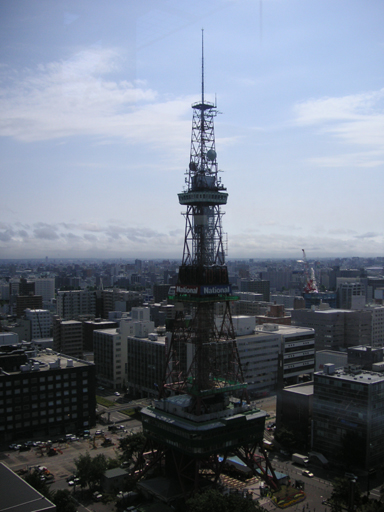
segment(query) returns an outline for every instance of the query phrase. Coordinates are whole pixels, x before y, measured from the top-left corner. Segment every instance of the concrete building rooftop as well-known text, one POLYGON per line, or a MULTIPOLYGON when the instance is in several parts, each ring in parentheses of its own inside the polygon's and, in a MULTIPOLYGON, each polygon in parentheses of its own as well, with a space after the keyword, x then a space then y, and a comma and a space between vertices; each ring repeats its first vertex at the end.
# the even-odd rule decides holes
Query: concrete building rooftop
POLYGON ((166 341, 166 336, 160 336, 155 333, 153 333, 153 337, 149 337, 151 336, 150 334, 146 337, 140 338, 142 337, 132 336, 127 336, 128 341, 129 340, 137 340, 141 342, 158 343, 156 344, 164 345, 166 341))
POLYGON ((107 478, 114 478, 122 476, 127 476, 128 474, 128 473, 125 469, 121 468, 115 468, 108 470, 104 473, 104 477, 107 478))
POLYGON ((374 352, 381 351, 384 349, 381 347, 372 347, 369 345, 359 345, 361 346, 356 346, 348 347, 349 351, 350 350, 361 352, 374 352))
POLYGON ((12 512, 53 512, 56 510, 56 506, 17 475, 4 464, 0 462, 0 484, 1 510, 12 512))
POLYGON ((371 384, 379 382, 384 382, 384 374, 371 371, 367 371, 361 370, 357 368, 356 369, 346 368, 335 370, 334 374, 330 374, 325 371, 320 372, 316 372, 315 375, 327 376, 327 378, 338 379, 353 382, 358 382, 367 384, 371 384))
POLYGON ((117 334, 119 333, 118 329, 119 329, 118 327, 114 327, 114 328, 101 329, 99 330, 97 329, 92 332, 94 332, 98 333, 98 332, 106 334, 117 334))
POLYGON ((270 323, 263 324, 255 329, 257 332, 268 333, 276 333, 284 335, 296 334, 300 332, 309 331, 314 333, 314 329, 310 327, 307 327, 292 325, 276 324, 272 322, 270 323))
POLYGON ((328 315, 336 313, 344 313, 353 311, 354 310, 344 309, 334 309, 330 308, 332 309, 318 310, 309 310, 307 311, 311 312, 324 315, 328 315))
MULTIPOLYGON (((21 365, 19 370, 15 372, 6 372, 0 373, 0 378, 5 374, 15 374, 44 372, 53 369, 60 369, 82 367, 93 365, 93 363, 75 358, 46 349, 29 356, 27 363, 21 365)), ((6 357, 13 354, 0 353, 1 356, 6 357)))
POLYGON ((312 380, 311 382, 296 384, 297 385, 288 386, 284 388, 284 392, 288 391, 289 392, 295 393, 308 396, 313 395, 314 389, 314 384, 312 380))

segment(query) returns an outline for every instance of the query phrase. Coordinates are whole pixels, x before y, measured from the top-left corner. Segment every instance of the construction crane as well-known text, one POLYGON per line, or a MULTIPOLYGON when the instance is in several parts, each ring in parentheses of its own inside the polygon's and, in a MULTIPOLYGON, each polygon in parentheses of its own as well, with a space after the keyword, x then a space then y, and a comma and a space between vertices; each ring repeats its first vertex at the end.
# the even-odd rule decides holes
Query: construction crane
POLYGON ((303 255, 303 261, 305 270, 306 282, 305 286, 304 287, 304 293, 318 293, 318 290, 315 276, 314 269, 310 267, 306 257, 306 254, 304 249, 302 249, 303 255))

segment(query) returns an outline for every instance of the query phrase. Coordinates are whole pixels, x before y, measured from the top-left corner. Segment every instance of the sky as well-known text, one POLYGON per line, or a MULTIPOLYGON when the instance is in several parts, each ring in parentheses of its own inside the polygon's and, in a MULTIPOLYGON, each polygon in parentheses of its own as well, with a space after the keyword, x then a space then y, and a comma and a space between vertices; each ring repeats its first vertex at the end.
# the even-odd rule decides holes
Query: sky
POLYGON ((219 113, 215 119, 216 150, 222 182, 230 195, 222 217, 228 258, 301 258, 303 247, 310 258, 357 256, 383 256, 384 124, 384 2, 380 0, 145 0, 18 0, 13 2, 0 1, 0 258, 182 258, 185 221, 176 195, 182 191, 189 160, 193 104, 201 97, 201 35, 204 28, 205 99, 217 103, 219 113))

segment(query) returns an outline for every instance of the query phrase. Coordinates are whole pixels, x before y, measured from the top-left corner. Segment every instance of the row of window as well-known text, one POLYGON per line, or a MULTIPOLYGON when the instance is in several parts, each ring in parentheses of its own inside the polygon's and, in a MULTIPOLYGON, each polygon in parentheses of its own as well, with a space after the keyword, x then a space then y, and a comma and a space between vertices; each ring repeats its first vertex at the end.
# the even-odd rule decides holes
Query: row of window
POLYGON ((48 423, 55 423, 67 420, 74 420, 78 418, 78 413, 72 413, 69 417, 65 416, 49 417, 50 418, 40 417, 42 418, 32 420, 32 421, 28 420, 21 422, 17 422, 16 424, 10 423, 7 425, 0 425, 0 431, 11 430, 24 428, 26 427, 37 426, 48 423))
MULTIPOLYGON (((77 379, 78 373, 76 372, 72 372, 68 373, 44 376, 34 377, 27 379, 19 379, 12 381, 8 380, 5 382, 0 379, 0 388, 6 387, 10 387, 13 385, 14 387, 22 385, 29 385, 33 384, 51 382, 55 381, 68 380, 69 378, 73 379, 77 379)), ((88 372, 83 370, 82 375, 83 378, 88 377, 88 372)))

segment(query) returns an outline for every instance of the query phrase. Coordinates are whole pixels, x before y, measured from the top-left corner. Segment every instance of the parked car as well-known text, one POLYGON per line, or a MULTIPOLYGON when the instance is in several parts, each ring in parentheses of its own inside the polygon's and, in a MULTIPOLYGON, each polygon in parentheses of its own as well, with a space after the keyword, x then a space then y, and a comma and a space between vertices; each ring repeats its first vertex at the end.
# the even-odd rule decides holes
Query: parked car
POLYGON ((344 476, 346 477, 344 478, 347 478, 351 480, 356 480, 359 478, 354 474, 349 472, 345 472, 344 476))
POLYGON ((96 501, 101 501, 103 497, 101 493, 99 491, 95 491, 93 494, 93 499, 96 501))
POLYGON ((303 470, 302 473, 303 476, 306 476, 310 478, 314 477, 314 474, 308 470, 303 470))

